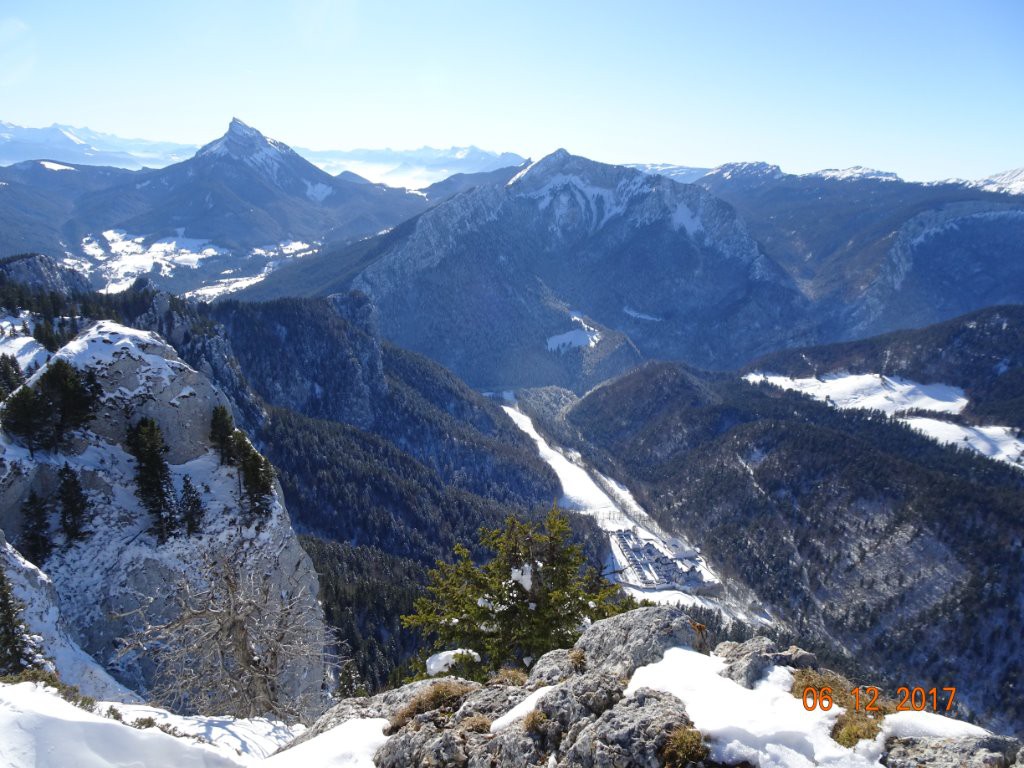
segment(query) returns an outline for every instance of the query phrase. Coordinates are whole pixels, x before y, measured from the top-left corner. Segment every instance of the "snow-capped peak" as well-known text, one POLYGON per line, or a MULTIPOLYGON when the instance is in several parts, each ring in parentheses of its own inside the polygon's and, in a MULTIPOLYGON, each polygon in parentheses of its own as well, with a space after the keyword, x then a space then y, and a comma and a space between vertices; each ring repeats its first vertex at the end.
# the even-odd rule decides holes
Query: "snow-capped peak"
POLYGON ((559 148, 553 152, 531 163, 509 180, 507 186, 511 187, 520 183, 529 176, 532 182, 542 178, 559 171, 567 160, 573 157, 565 148, 559 148))
POLYGON ((280 183, 279 178, 283 164, 302 159, 286 144, 267 137, 257 130, 237 118, 233 118, 226 133, 218 139, 204 146, 197 152, 195 157, 219 160, 239 161, 268 176, 276 183, 280 183))
POLYGON ((785 175, 779 166, 762 162, 737 162, 726 164, 713 169, 706 174, 707 177, 719 176, 724 179, 748 178, 753 179, 779 179, 785 175))
POLYGON ((885 181, 903 181, 896 173, 877 170, 861 166, 855 166, 844 169, 825 169, 809 173, 804 175, 808 177, 817 177, 836 180, 856 180, 867 179, 885 181))
POLYGON ((988 191, 1019 195, 1024 193, 1024 167, 992 175, 987 178, 968 183, 969 186, 988 191))
POLYGON ((259 131, 237 118, 233 118, 230 123, 227 132, 220 138, 204 146, 196 153, 196 157, 213 156, 228 157, 247 161, 257 155, 281 155, 293 152, 287 145, 266 137, 259 131))

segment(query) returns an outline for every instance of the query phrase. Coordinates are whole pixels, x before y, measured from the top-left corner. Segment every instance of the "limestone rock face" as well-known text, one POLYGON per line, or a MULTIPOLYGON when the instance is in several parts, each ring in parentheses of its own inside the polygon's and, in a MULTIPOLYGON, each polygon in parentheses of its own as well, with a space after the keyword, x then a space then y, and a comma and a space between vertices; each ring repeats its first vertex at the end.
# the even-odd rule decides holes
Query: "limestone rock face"
POLYGON ((620 702, 582 729, 563 759, 557 764, 561 767, 598 768, 658 768, 662 765, 661 754, 670 733, 681 724, 689 722, 684 706, 673 696, 642 687, 631 697, 620 702))
MULTIPOLYGON (((325 637, 324 615, 318 601, 318 580, 310 560, 298 542, 276 483, 265 519, 253 520, 243 511, 236 468, 222 465, 208 438, 213 408, 228 402, 204 375, 189 366, 158 335, 104 321, 92 326, 54 355, 76 367, 95 371, 102 393, 97 416, 57 452, 36 451, 35 456, 3 434, 3 461, 0 465, 0 508, 17 518, 25 496, 33 490, 51 505, 50 523, 55 547, 47 562, 38 564, 52 581, 61 615, 73 640, 121 683, 142 692, 153 682, 154 663, 149 653, 118 655, 124 640, 140 630, 144 618, 155 625, 175 618, 180 610, 176 599, 186 585, 197 593, 208 587, 212 563, 227 563, 239 574, 250 574, 267 596, 268 615, 279 605, 292 604, 296 620, 308 625, 313 636, 325 637), (143 417, 154 418, 163 434, 174 493, 179 494, 186 475, 200 493, 206 511, 198 535, 180 534, 160 545, 151 532, 152 520, 135 495, 135 461, 125 448, 126 429, 143 417), (65 464, 77 472, 90 503, 84 538, 68 546, 56 522, 57 470, 65 464)), ((288 666, 282 682, 289 698, 307 700, 311 717, 319 711, 324 668, 305 659, 288 666)))
POLYGON ((580 638, 574 647, 584 652, 588 669, 606 671, 619 675, 630 676, 638 667, 660 661, 668 647, 698 647, 698 638, 691 626, 689 617, 682 609, 668 606, 654 606, 623 613, 592 625, 580 638))

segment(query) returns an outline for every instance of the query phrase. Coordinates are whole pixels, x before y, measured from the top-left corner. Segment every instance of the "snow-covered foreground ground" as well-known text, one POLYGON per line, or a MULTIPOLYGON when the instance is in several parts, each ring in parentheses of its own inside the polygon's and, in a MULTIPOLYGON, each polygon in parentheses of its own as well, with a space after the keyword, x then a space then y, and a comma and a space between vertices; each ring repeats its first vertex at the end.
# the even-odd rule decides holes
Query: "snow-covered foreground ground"
MULTIPOLYGON (((841 409, 866 409, 882 411, 893 417, 910 410, 925 411, 954 417, 962 412, 969 403, 963 389, 942 383, 922 384, 899 377, 890 377, 879 374, 830 374, 817 378, 796 378, 757 372, 744 377, 750 384, 765 382, 780 388, 800 392, 841 409)), ((899 420, 930 438, 942 443, 971 449, 986 457, 1024 469, 1024 442, 1011 427, 963 425, 946 420, 907 415, 899 420)))
POLYGON ((805 709, 801 701, 789 693, 793 680, 792 670, 776 666, 751 690, 719 674, 726 664, 715 655, 707 656, 686 648, 673 648, 666 652, 662 661, 637 669, 626 691, 629 696, 644 686, 669 693, 683 701, 688 714, 711 748, 711 758, 731 764, 745 760, 760 768, 810 768, 815 765, 836 768, 870 768, 883 765, 880 761, 886 738, 891 736, 954 737, 987 735, 987 731, 976 726, 927 712, 901 712, 886 716, 881 733, 874 741, 862 741, 853 749, 843 747, 831 738, 830 732, 842 709, 836 705, 828 711, 805 709))
POLYGON ((721 592, 721 581, 709 567, 697 548, 677 537, 668 535, 650 517, 625 486, 586 466, 578 455, 564 453, 551 446, 537 431, 530 418, 512 406, 502 405, 505 411, 517 426, 535 441, 540 456, 555 472, 561 484, 563 495, 559 503, 564 508, 592 516, 600 527, 609 534, 613 561, 608 564, 624 591, 636 597, 667 604, 695 605, 720 609, 727 615, 750 621, 766 621, 765 617, 749 615, 737 606, 730 605, 715 597, 721 592))
POLYGON ((291 750, 272 756, 273 752, 296 737, 304 728, 261 719, 243 720, 227 717, 182 717, 148 706, 101 702, 96 705, 95 712, 106 712, 112 705, 122 716, 123 722, 86 711, 61 699, 53 690, 34 683, 0 684, 0 764, 6 768, 161 768, 246 768, 253 765, 270 768, 373 768, 372 755, 384 741, 383 730, 386 719, 352 720, 291 750), (172 736, 155 727, 135 728, 131 724, 146 717, 182 735, 172 736))

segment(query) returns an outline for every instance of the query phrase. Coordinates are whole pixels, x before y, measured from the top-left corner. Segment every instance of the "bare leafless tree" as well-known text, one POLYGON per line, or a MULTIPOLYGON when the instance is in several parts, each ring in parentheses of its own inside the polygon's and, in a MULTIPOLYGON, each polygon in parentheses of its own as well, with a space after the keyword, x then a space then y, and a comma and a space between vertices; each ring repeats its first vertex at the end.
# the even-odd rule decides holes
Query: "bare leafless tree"
POLYGON ((238 717, 270 716, 292 722, 298 720, 308 722, 322 712, 328 700, 329 680, 340 665, 338 657, 329 651, 333 642, 315 602, 302 585, 289 592, 255 569, 243 569, 223 558, 207 563, 201 589, 185 577, 168 592, 173 609, 160 611, 175 618, 152 623, 147 614, 152 598, 136 611, 142 628, 123 642, 122 655, 142 652, 154 660, 156 668, 149 694, 153 702, 177 712, 232 715, 238 717))

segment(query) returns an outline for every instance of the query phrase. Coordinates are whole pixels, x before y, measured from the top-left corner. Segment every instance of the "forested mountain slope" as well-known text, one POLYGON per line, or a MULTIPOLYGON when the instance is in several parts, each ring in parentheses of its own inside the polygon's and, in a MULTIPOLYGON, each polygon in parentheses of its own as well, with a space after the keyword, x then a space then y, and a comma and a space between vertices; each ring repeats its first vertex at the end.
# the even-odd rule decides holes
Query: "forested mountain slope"
POLYGON ((731 375, 708 375, 675 364, 653 363, 599 387, 578 400, 543 389, 523 396, 520 403, 558 440, 577 449, 612 476, 632 478, 631 489, 666 528, 679 530, 704 547, 704 553, 722 576, 749 585, 783 622, 826 648, 838 649, 902 685, 910 679, 960 687, 969 706, 982 716, 1020 730, 1024 712, 1009 700, 1022 680, 1021 646, 1013 640, 1024 632, 1021 573, 1024 560, 1024 477, 1020 470, 938 444, 878 412, 843 411, 775 387, 750 384, 731 375))

